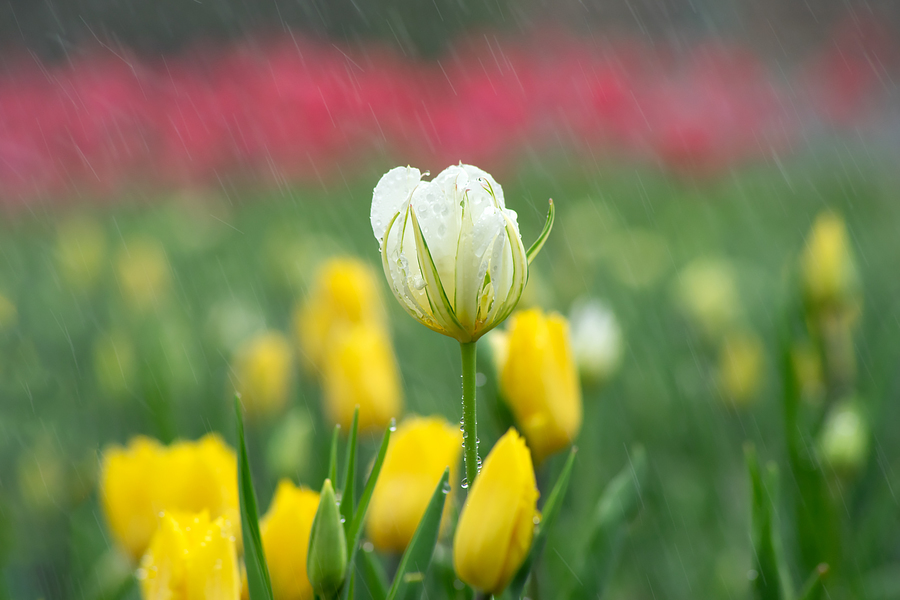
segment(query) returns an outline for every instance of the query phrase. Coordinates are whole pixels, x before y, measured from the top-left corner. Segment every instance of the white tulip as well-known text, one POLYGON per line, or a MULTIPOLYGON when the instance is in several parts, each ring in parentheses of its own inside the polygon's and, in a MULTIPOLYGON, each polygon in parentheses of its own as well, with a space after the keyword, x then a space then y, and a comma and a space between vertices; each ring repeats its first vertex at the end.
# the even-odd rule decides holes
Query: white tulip
POLYGON ((374 190, 371 213, 373 231, 380 244, 384 270, 393 293, 408 313, 433 330, 466 343, 475 341, 506 318, 518 302, 528 277, 528 264, 543 244, 552 223, 553 208, 540 238, 527 253, 521 240, 515 212, 505 207, 502 188, 491 175, 474 166, 460 164, 446 169, 430 181, 422 181, 420 170, 406 166, 392 169, 381 178, 374 190))
POLYGON ((618 367, 621 360, 622 346, 622 333, 615 315, 607 305, 597 300, 581 300, 573 306, 570 317, 570 327, 572 348, 579 371, 587 381, 601 381, 607 379, 618 367))

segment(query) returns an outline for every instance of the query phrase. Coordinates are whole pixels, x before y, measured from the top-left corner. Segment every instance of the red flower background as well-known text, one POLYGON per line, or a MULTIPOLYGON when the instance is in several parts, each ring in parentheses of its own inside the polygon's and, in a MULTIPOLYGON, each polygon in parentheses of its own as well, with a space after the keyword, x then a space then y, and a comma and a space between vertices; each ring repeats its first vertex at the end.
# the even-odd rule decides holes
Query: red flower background
POLYGON ((0 67, 0 203, 14 205, 45 199, 111 198, 128 186, 214 185, 226 178, 249 176, 270 180, 316 180, 378 151, 409 163, 442 165, 460 160, 497 168, 532 150, 562 149, 597 155, 652 161, 677 172, 706 173, 795 150, 807 131, 856 125, 874 113, 882 84, 895 65, 896 49, 876 26, 839 27, 828 46, 786 69, 771 68, 747 50, 734 45, 701 42, 685 52, 628 40, 599 43, 560 32, 513 38, 487 33, 460 40, 439 62, 417 62, 375 45, 353 48, 287 35, 277 40, 252 40, 226 47, 199 47, 179 55, 144 60, 104 46, 48 66, 23 51, 7 53, 0 67))

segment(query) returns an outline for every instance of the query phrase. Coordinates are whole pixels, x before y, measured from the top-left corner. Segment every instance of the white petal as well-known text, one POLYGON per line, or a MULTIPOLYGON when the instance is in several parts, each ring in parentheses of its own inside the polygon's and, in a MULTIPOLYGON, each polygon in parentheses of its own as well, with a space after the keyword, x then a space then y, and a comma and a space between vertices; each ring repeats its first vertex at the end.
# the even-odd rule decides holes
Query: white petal
POLYGON ((410 198, 413 191, 422 178, 419 169, 408 167, 395 167, 383 175, 374 189, 370 215, 373 232, 380 244, 383 239, 385 232, 392 218, 401 211, 410 198))
POLYGON ((462 209, 458 201, 436 182, 422 182, 413 193, 411 202, 446 294, 451 303, 454 297, 457 255, 462 209))

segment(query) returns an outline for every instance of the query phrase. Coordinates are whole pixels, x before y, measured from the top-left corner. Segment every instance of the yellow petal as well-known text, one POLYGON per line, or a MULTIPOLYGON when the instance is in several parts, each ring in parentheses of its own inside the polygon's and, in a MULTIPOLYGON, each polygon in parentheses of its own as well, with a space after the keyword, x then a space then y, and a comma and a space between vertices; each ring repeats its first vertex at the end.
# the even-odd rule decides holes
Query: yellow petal
POLYGON ((260 526, 262 541, 272 583, 275 600, 307 600, 313 598, 313 591, 307 575, 307 552, 311 527, 319 501, 319 493, 303 488, 298 488, 287 479, 279 482, 269 510, 261 521, 260 526))

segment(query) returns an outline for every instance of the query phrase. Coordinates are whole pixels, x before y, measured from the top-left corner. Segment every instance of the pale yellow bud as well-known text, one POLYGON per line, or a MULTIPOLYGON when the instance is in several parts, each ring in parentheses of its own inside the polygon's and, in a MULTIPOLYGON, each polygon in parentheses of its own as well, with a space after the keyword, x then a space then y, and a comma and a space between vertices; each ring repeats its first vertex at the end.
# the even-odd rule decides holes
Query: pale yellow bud
POLYGON ((810 231, 801 260, 801 265, 804 287, 808 303, 816 311, 823 310, 828 311, 854 308, 858 303, 858 276, 845 224, 842 218, 833 212, 824 212, 817 217, 810 231))
POLYGON ((123 296, 128 306, 139 313, 157 308, 168 294, 171 281, 170 267, 164 248, 155 240, 147 238, 139 238, 128 241, 118 253, 117 263, 117 278, 123 296))
POLYGON ((235 388, 241 395, 242 403, 249 417, 265 417, 281 412, 288 402, 292 381, 293 356, 290 345, 286 337, 279 333, 271 331, 259 334, 249 340, 238 350, 234 368, 235 388))
POLYGON ((764 349, 761 341, 754 333, 747 331, 736 331, 728 334, 724 337, 719 353, 718 379, 721 392, 727 400, 737 405, 745 405, 752 401, 758 392, 763 378, 765 364, 764 359, 764 349))

